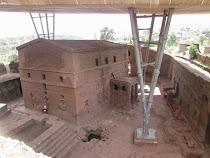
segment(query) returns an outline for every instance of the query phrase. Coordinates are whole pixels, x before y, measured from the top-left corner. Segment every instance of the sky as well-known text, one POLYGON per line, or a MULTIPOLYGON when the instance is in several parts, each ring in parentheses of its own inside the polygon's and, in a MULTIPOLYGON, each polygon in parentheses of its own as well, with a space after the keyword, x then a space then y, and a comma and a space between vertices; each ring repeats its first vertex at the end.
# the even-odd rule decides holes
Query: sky
MULTIPOLYGON (((105 14, 56 14, 55 23, 55 34, 59 35, 60 34, 64 34, 68 35, 79 36, 85 39, 94 39, 94 37, 100 35, 100 30, 106 27, 113 28, 118 36, 122 36, 131 34, 131 29, 129 15, 105 14)), ((0 12, 0 17, 1 21, 0 28, 1 32, 0 34, 0 38, 9 37, 13 37, 31 35, 36 35, 29 13, 18 13, 0 12)), ((183 27, 187 26, 200 25, 210 28, 210 15, 173 15, 172 19, 170 31, 173 31, 178 25, 183 27)), ((150 23, 144 20, 139 23, 140 26, 145 27, 150 23)), ((160 25, 161 21, 156 19, 157 25, 160 25)))

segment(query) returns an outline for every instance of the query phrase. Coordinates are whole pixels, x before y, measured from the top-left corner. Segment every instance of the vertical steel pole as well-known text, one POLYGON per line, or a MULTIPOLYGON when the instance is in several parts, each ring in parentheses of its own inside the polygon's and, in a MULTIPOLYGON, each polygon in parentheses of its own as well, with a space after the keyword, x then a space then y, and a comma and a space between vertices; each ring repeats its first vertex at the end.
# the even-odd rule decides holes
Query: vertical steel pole
POLYGON ((49 32, 48 19, 47 13, 46 15, 45 13, 46 18, 46 22, 47 30, 48 39, 50 39, 49 32))
POLYGON ((133 8, 129 8, 130 19, 131 23, 132 32, 133 36, 135 57, 136 55, 137 72, 139 80, 141 93, 141 97, 143 108, 143 129, 145 129, 146 121, 145 115, 146 113, 146 104, 145 100, 144 85, 143 77, 142 62, 141 50, 140 48, 139 41, 138 30, 137 25, 136 16, 134 12, 134 9, 133 8))
POLYGON ((175 9, 171 8, 170 7, 167 20, 163 35, 162 42, 161 40, 161 45, 159 53, 156 59, 157 59, 155 64, 155 68, 153 74, 153 78, 152 80, 150 92, 147 105, 146 116, 146 134, 149 134, 149 116, 151 107, 153 100, 154 92, 157 82, 160 71, 160 69, 162 61, 164 51, 167 38, 170 25, 173 12, 173 10, 175 9))
POLYGON ((38 38, 40 38, 38 32, 34 21, 33 18, 32 14, 30 12, 30 16, 32 20, 36 33, 38 38))

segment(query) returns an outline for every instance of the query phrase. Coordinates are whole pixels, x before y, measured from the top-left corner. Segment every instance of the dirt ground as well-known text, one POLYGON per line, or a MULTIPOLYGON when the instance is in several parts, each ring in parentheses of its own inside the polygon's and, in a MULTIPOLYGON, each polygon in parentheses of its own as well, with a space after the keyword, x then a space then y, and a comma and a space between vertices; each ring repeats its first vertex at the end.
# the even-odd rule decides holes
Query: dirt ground
MULTIPOLYGON (((134 145, 133 141, 134 137, 134 131, 138 128, 142 127, 142 116, 141 111, 142 109, 140 95, 139 98, 139 105, 130 111, 108 106, 94 116, 94 118, 81 125, 76 126, 69 123, 69 124, 77 133, 81 140, 74 149, 70 157, 73 158, 210 158, 210 154, 206 152, 204 145, 198 141, 183 113, 180 110, 179 116, 175 118, 165 100, 164 95, 163 88, 170 87, 170 82, 164 78, 160 78, 156 90, 150 116, 150 127, 156 129, 157 133, 157 139, 158 143, 157 145, 151 144, 134 145), (100 135, 99 139, 91 139, 94 135, 100 135)), ((21 119, 27 116, 27 114, 21 114, 15 111, 16 108, 24 105, 23 98, 19 98, 7 104, 14 112, 2 120, 0 120, 1 129, 9 124, 21 119)))

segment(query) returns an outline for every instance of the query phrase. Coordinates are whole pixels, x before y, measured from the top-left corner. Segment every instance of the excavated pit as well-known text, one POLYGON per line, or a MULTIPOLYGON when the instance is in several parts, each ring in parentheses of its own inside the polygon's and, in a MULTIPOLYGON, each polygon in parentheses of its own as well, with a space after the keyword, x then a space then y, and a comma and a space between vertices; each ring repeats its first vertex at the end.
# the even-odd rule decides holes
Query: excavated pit
POLYGON ((102 135, 102 130, 100 129, 95 129, 97 130, 93 130, 87 131, 84 139, 81 140, 84 142, 88 142, 92 140, 93 139, 97 139, 101 140, 103 138, 102 135))
POLYGON ((30 120, 24 124, 18 127, 12 131, 8 133, 8 136, 14 139, 18 139, 18 140, 22 141, 27 144, 28 143, 32 141, 39 136, 49 128, 51 127, 51 125, 46 123, 46 120, 41 121, 37 121, 37 120, 32 119, 30 120))

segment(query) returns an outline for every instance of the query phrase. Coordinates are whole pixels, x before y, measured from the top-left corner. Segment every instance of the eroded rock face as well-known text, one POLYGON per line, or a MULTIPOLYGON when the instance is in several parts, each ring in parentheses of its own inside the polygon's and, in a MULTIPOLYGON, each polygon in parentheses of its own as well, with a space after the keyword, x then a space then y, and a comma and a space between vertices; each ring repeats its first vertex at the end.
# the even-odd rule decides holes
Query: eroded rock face
POLYGON ((21 96, 22 96, 20 80, 20 78, 15 78, 17 79, 10 80, 3 82, 0 83, 0 102, 6 102, 12 100, 21 96))
POLYGON ((6 73, 6 68, 4 64, 2 63, 0 63, 0 75, 2 75, 6 73))
POLYGON ((11 74, 12 73, 19 73, 19 62, 15 62, 14 61, 10 62, 9 66, 11 74))

